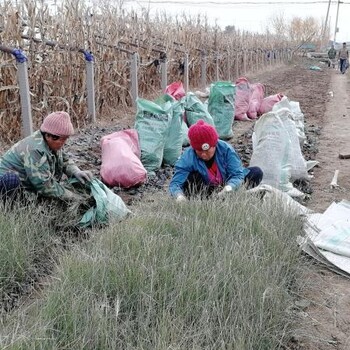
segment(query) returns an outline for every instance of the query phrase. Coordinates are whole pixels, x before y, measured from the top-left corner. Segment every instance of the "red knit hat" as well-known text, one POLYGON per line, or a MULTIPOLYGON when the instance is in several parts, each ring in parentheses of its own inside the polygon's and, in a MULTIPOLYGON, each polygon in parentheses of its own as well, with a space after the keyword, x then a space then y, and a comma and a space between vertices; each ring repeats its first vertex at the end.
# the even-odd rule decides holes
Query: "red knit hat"
POLYGON ((206 123, 202 120, 198 120, 197 123, 191 126, 188 131, 188 135, 191 146, 196 150, 200 151, 203 150, 205 151, 212 147, 216 146, 219 137, 215 127, 212 126, 206 123))
POLYGON ((63 111, 58 111, 60 112, 54 112, 45 117, 45 118, 40 128, 41 132, 46 132, 54 135, 61 136, 70 136, 74 134, 74 129, 72 124, 70 118, 69 114, 63 111))

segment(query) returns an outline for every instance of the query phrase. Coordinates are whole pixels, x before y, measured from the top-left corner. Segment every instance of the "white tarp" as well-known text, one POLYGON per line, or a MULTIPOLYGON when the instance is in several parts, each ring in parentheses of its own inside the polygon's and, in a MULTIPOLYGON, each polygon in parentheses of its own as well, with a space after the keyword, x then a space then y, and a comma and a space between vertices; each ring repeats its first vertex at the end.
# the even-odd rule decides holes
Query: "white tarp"
POLYGON ((299 242, 302 246, 303 250, 321 262, 325 264, 331 269, 350 278, 350 201, 344 200, 338 203, 333 202, 323 214, 318 213, 307 215, 307 220, 305 226, 306 238, 299 238, 299 242))

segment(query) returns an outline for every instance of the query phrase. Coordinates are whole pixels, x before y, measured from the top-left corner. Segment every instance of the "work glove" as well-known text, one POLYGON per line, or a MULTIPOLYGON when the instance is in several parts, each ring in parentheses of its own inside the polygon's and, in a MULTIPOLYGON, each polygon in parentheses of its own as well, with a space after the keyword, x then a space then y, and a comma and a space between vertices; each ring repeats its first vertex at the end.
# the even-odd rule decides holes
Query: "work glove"
POLYGON ((76 172, 72 175, 75 176, 77 178, 80 183, 85 184, 87 182, 91 181, 93 178, 93 174, 89 171, 84 171, 80 170, 76 172))
POLYGON ((221 191, 217 193, 218 198, 219 197, 222 197, 226 195, 227 193, 232 192, 233 189, 231 185, 226 185, 221 191))
POLYGON ((178 196, 177 194, 176 201, 176 202, 180 203, 182 202, 186 202, 187 200, 187 199, 183 194, 179 194, 178 196))

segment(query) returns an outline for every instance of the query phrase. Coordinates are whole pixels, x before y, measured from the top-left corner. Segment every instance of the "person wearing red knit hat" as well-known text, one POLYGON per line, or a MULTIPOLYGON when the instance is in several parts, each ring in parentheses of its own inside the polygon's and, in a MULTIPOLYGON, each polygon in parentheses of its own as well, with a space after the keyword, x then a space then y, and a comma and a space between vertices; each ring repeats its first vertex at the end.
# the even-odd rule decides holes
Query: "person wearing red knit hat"
POLYGON ((7 151, 0 159, 0 197, 12 196, 20 188, 37 194, 44 197, 59 198, 65 200, 69 200, 82 199, 77 195, 67 189, 60 181, 64 173, 69 177, 75 177, 82 183, 92 180, 92 174, 87 171, 83 171, 79 169, 63 150, 64 145, 70 136, 74 134, 74 129, 69 114, 63 111, 58 111, 50 114, 45 117, 38 131, 18 142, 7 151))
POLYGON ((261 182, 263 175, 262 171, 259 167, 244 168, 239 157, 233 147, 225 141, 219 140, 218 134, 214 126, 208 124, 201 120, 189 128, 188 135, 190 146, 181 156, 175 164, 175 171, 170 183, 169 188, 170 194, 179 202, 184 201, 191 196, 199 195, 206 198, 215 193, 220 196, 237 189, 243 184, 250 188, 257 186, 261 182))

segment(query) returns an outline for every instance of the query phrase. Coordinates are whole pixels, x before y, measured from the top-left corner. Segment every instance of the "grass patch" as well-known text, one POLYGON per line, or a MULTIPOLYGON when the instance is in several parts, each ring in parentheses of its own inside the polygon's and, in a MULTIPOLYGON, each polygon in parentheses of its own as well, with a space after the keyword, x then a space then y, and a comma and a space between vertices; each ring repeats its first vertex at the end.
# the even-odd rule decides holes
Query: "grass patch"
POLYGON ((152 203, 141 204, 134 217, 94 235, 91 240, 73 248, 60 259, 53 281, 40 302, 28 313, 17 316, 11 331, 3 339, 3 345, 10 349, 267 349, 279 348, 288 341, 290 320, 285 310, 292 304, 291 290, 299 262, 300 253, 297 248, 295 238, 300 233, 301 223, 296 214, 285 211, 277 202, 262 205, 259 199, 243 192, 238 193, 224 201, 195 201, 179 205, 171 200, 159 198, 152 203))
POLYGON ((30 288, 40 275, 47 273, 50 257, 54 243, 54 238, 50 229, 48 212, 42 207, 38 206, 33 203, 29 203, 25 206, 16 203, 6 204, 2 203, 0 206, 0 321, 2 313, 11 309, 14 305, 21 294, 30 288))

